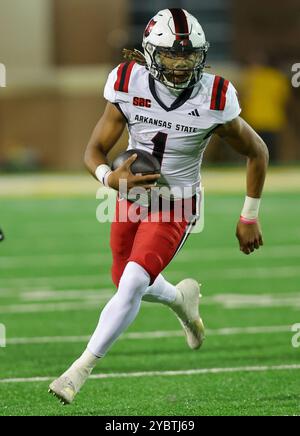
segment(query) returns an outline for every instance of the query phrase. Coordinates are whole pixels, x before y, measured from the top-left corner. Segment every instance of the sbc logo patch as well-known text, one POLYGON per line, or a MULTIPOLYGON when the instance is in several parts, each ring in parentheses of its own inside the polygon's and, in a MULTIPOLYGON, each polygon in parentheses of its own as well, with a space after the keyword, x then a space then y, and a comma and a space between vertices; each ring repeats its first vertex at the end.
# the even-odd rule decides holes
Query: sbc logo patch
POLYGON ((136 106, 150 108, 151 106, 151 101, 150 99, 146 99, 139 97, 134 97, 133 100, 133 105, 136 106))

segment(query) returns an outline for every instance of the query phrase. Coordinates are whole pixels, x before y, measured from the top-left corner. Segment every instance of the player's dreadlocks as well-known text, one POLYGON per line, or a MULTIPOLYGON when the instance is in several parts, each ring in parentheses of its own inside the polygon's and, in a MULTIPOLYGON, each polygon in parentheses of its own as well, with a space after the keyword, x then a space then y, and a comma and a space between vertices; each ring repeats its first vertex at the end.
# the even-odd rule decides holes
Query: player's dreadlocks
POLYGON ((143 53, 136 49, 132 49, 134 50, 124 48, 122 52, 124 58, 128 61, 134 61, 140 65, 145 66, 147 65, 146 60, 143 54, 143 53))

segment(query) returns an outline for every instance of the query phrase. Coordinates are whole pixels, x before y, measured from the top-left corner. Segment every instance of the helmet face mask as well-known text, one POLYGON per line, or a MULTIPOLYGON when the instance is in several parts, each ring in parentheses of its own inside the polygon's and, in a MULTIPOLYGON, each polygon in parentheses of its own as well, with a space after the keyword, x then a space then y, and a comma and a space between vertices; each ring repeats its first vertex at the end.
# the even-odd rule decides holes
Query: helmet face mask
POLYGON ((168 87, 176 89, 185 89, 190 87, 200 80, 205 63, 206 53, 201 49, 194 49, 182 51, 161 47, 157 47, 154 53, 154 62, 162 75, 161 79, 168 87))
POLYGON ((153 77, 169 88, 177 90, 183 90, 192 87, 201 80, 205 64, 207 51, 209 46, 208 42, 206 42, 203 30, 197 20, 185 11, 181 9, 174 11, 179 11, 186 19, 186 33, 176 33, 176 23, 174 23, 172 17, 174 9, 172 10, 166 9, 158 13, 147 25, 143 40, 143 47, 148 70, 153 77))

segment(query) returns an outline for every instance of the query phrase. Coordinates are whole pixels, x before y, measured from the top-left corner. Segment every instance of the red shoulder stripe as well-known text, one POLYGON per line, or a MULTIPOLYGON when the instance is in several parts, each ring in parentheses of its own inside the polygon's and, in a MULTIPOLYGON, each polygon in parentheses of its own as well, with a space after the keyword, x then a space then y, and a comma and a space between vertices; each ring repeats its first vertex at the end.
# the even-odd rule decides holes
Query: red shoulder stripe
POLYGON ((223 110, 225 109, 226 101, 226 95, 229 84, 229 81, 219 76, 216 76, 214 80, 213 89, 212 93, 210 109, 213 110, 223 110))
POLYGON ((216 102, 217 91, 219 83, 219 82, 221 78, 220 76, 215 76, 212 93, 210 109, 215 110, 216 102))
POLYGON ((226 101, 226 95, 229 84, 229 81, 227 80, 225 80, 224 83, 221 93, 220 103, 220 107, 219 110, 223 110, 225 109, 226 101))
POLYGON ((128 93, 129 82, 132 70, 135 63, 134 61, 133 61, 129 63, 126 73, 125 77, 123 93, 124 92, 128 93))
POLYGON ((117 79, 114 85, 114 90, 117 91, 119 90, 121 80, 122 72, 125 66, 125 63, 122 63, 118 68, 117 75, 117 79))
POLYGON ((128 93, 129 82, 132 69, 135 63, 133 60, 132 62, 128 63, 122 63, 119 67, 117 73, 117 79, 114 85, 114 89, 117 91, 124 92, 128 93))

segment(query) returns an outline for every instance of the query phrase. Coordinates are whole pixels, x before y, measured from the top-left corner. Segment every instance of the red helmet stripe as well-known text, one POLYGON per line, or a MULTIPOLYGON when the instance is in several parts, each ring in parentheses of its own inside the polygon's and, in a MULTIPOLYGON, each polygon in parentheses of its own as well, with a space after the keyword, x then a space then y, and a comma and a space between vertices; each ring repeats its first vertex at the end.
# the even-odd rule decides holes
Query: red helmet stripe
POLYGON ((183 10, 179 8, 172 8, 170 9, 169 9, 172 15, 174 21, 176 37, 176 40, 180 40, 189 39, 189 31, 187 19, 185 14, 183 10))

